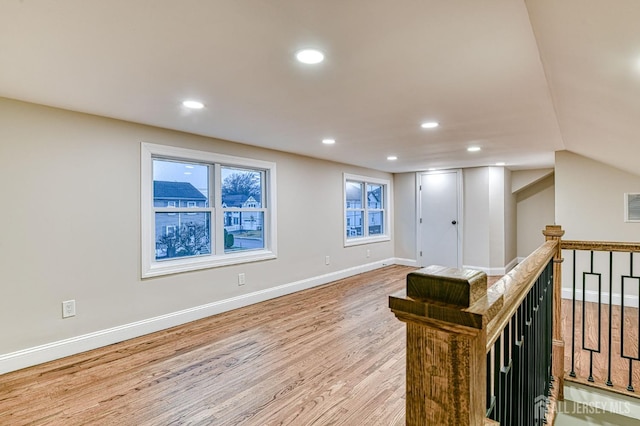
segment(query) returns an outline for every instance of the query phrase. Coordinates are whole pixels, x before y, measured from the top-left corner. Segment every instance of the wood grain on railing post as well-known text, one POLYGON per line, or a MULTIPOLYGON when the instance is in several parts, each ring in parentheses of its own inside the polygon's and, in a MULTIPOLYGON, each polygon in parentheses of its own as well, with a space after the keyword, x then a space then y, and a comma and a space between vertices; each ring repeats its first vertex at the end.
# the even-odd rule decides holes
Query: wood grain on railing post
POLYGON ((543 231, 546 241, 558 241, 557 249, 553 259, 554 265, 553 275, 554 279, 553 287, 554 291, 553 300, 553 351, 552 355, 553 359, 552 373, 554 377, 558 393, 557 397, 559 401, 564 400, 564 341, 562 323, 562 298, 561 294, 562 290, 562 270, 561 265, 563 261, 561 239, 565 232, 559 225, 547 225, 543 231))
POLYGON ((486 412, 486 325, 502 307, 503 297, 492 299, 487 294, 487 275, 479 271, 431 266, 408 274, 406 290, 390 296, 389 307, 399 319, 407 324, 406 424, 410 426, 438 425, 473 426, 485 424, 486 412))

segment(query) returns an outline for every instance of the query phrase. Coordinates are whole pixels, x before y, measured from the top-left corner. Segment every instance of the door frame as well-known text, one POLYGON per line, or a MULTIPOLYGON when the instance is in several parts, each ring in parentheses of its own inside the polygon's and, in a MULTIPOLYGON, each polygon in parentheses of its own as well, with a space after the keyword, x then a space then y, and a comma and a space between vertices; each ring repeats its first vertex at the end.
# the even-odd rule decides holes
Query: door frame
POLYGON ((422 213, 422 195, 421 186, 422 176, 435 174, 456 173, 457 191, 457 201, 458 219, 457 217, 458 237, 457 245, 458 251, 458 261, 457 268, 461 270, 463 263, 463 224, 464 220, 463 199, 463 176, 462 169, 447 169, 443 170, 416 172, 416 228, 417 232, 416 245, 416 251, 415 256, 418 266, 423 267, 421 262, 422 234, 423 234, 421 221, 422 213))

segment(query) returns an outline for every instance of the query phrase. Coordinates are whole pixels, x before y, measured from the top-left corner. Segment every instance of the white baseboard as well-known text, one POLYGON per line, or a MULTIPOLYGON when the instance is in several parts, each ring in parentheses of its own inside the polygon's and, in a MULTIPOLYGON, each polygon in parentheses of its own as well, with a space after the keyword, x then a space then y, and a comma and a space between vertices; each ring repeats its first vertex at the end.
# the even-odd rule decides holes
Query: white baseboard
POLYGON ((404 264, 411 261, 407 259, 398 259, 390 258, 298 281, 243 295, 159 316, 111 328, 37 346, 5 354, 0 354, 0 374, 6 373, 90 350, 162 330, 260 302, 329 283, 333 281, 394 264, 404 264))
POLYGON ((489 267, 477 266, 465 265, 462 267, 466 269, 479 270, 485 272, 488 276, 492 276, 505 275, 519 263, 518 258, 515 258, 503 267, 493 268, 489 267))
MULTIPOLYGON (((640 307, 640 301, 638 296, 630 295, 625 295, 624 300, 624 306, 637 308, 640 307)), ((587 290, 585 293, 585 301, 589 302, 598 303, 598 291, 587 290)), ((612 293, 612 305, 621 306, 622 302, 622 295, 619 293, 612 293)), ((573 296, 573 289, 562 287, 562 298, 572 300, 573 296)), ((602 292, 601 299, 601 303, 608 305, 609 303, 609 292, 602 292)), ((582 289, 576 289, 576 300, 582 301, 583 299, 582 289)))
POLYGON ((513 258, 505 267, 505 274, 509 273, 512 269, 516 267, 521 261, 520 258, 513 258))
POLYGON ((418 261, 414 259, 396 258, 394 260, 394 264, 406 266, 417 267, 419 267, 418 261))

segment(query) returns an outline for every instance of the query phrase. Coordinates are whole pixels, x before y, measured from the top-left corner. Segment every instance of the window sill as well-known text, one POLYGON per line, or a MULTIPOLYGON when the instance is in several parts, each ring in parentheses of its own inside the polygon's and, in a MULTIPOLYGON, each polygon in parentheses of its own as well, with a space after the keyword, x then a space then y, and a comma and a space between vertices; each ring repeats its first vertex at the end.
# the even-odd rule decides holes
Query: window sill
POLYGON ((142 278, 148 278, 179 273, 198 270, 207 269, 237 264, 254 262, 273 259, 277 258, 277 254, 269 250, 256 250, 248 252, 234 253, 216 257, 211 256, 203 257, 197 257, 154 262, 150 265, 143 265, 142 278))
POLYGON ((353 238, 345 240, 344 247, 360 245, 373 243, 390 241, 391 239, 389 235, 383 235, 381 236, 371 237, 353 238))

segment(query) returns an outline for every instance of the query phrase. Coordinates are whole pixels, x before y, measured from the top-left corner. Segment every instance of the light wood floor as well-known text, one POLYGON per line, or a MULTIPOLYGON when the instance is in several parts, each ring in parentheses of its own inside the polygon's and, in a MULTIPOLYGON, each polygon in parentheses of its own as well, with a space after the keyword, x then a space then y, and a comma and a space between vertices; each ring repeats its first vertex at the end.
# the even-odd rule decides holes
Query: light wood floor
POLYGON ((287 296, 53 362, 0 376, 0 425, 259 425, 404 425, 405 403, 405 327, 388 309, 388 295, 404 288, 406 274, 415 268, 392 266, 342 280, 333 284, 287 296))
MULTIPOLYGON (((0 376, 0 425, 308 425, 403 425, 405 405, 405 327, 388 309, 388 295, 404 288, 406 274, 415 268, 392 266, 345 279, 329 285, 301 292, 60 360, 0 376)), ((625 392, 628 362, 614 362, 613 380, 618 391, 625 392)), ((596 382, 603 383, 606 378, 606 354, 594 356, 596 382)), ((566 354, 570 363, 570 304, 564 303, 566 354)), ((576 372, 585 379, 588 375, 588 352, 576 355, 576 372)), ((634 386, 640 389, 640 366, 634 364, 634 386)), ((608 310, 603 315, 603 334, 607 333, 608 310)), ((614 331, 614 352, 619 348, 619 332, 614 331)), ((619 312, 614 311, 614 324, 619 324, 619 312)), ((628 316, 631 322, 637 324, 637 317, 628 316)), ((499 277, 488 277, 489 285, 499 277)), ((594 326, 587 327, 593 335, 594 326)))

